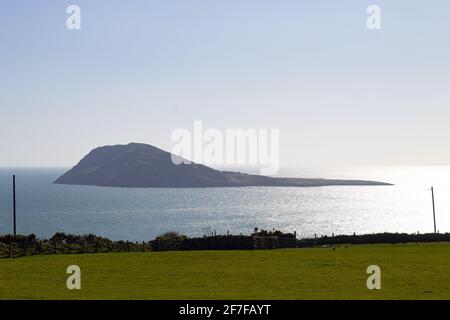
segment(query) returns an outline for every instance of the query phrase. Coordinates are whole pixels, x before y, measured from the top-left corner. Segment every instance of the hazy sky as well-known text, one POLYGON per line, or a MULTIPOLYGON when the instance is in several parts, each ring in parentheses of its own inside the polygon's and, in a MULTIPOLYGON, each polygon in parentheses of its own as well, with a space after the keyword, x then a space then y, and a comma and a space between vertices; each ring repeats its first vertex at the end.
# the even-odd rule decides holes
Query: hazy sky
POLYGON ((235 0, 87 1, 14 1, 0 0, 0 166, 72 166, 93 147, 135 141, 148 143, 171 150, 170 135, 175 128, 191 128, 195 119, 212 128, 280 128, 280 160, 282 166, 420 164, 450 164, 450 4, 449 0, 419 1, 316 1, 235 0), (372 32, 366 28, 366 9, 372 3, 382 8, 382 30, 372 32), (81 30, 68 30, 66 9, 71 3, 81 6, 81 30))

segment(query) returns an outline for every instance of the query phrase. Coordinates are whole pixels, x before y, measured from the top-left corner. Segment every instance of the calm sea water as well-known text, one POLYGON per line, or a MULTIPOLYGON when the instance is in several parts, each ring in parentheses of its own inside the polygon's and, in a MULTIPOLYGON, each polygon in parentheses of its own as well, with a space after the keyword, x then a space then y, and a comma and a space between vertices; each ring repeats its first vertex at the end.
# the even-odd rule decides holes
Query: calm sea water
POLYGON ((450 232, 450 167, 392 167, 290 170, 289 176, 370 179, 395 183, 395 186, 362 187, 358 186, 303 188, 281 187, 217 188, 183 189, 145 188, 143 189, 56 185, 52 183, 66 169, 0 169, 0 234, 12 233, 12 206, 11 173, 17 174, 17 219, 18 233, 25 234, 34 233, 40 238, 49 237, 57 231, 80 234, 92 233, 115 239, 139 241, 153 239, 156 235, 168 231, 174 231, 198 237, 208 230, 215 230, 219 233, 250 233, 254 227, 295 231, 302 236, 381 232, 432 232, 433 226, 430 186, 435 186, 437 225, 440 232, 450 232))

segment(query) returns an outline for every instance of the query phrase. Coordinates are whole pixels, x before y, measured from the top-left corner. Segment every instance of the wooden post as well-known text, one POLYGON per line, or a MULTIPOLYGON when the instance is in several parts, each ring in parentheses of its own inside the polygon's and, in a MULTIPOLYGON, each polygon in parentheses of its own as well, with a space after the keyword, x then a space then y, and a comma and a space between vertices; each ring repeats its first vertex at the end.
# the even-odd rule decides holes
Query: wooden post
POLYGON ((13 176, 13 233, 15 239, 16 237, 16 178, 14 174, 13 176))
POLYGON ((436 235, 436 225, 435 210, 435 206, 434 193, 434 189, 435 188, 431 187, 432 199, 433 214, 434 228, 434 232, 436 235))
POLYGON ((294 233, 294 240, 295 248, 298 248, 297 236, 297 232, 295 230, 294 233))

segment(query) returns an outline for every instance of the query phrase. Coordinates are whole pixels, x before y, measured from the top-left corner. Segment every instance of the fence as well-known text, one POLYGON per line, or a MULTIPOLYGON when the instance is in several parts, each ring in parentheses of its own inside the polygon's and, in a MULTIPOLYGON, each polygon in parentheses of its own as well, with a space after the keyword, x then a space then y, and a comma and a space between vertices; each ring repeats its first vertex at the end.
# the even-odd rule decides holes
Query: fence
POLYGON ((220 236, 215 236, 195 238, 177 239, 173 240, 169 239, 155 239, 152 243, 153 251, 163 251, 186 250, 250 250, 255 248, 255 243, 253 237, 249 236, 238 236, 226 235, 228 236, 218 235, 220 236))
POLYGON ((111 242, 100 242, 88 243, 90 242, 74 243, 54 242, 48 241, 22 241, 18 242, 0 243, 0 258, 12 258, 30 255, 45 254, 71 254, 117 252, 144 252, 151 251, 151 244, 147 242, 138 243, 125 241, 111 242))
POLYGON ((261 236, 243 236, 221 235, 207 237, 169 240, 171 239, 157 239, 152 242, 153 251, 164 251, 187 250, 257 250, 266 249, 289 248, 293 248, 297 247, 297 240, 293 237, 261 236))
POLYGON ((450 242, 450 233, 429 233, 425 234, 387 233, 376 233, 378 234, 350 235, 323 236, 312 238, 305 238, 297 240, 297 247, 308 247, 329 245, 348 244, 389 244, 412 243, 443 242, 450 242))
POLYGON ((81 241, 76 237, 68 237, 65 241, 49 240, 38 241, 33 237, 22 237, 13 238, 7 235, 0 239, 0 258, 17 257, 40 254, 68 254, 114 252, 137 252, 160 251, 189 250, 248 250, 309 247, 345 244, 364 244, 434 242, 450 242, 450 233, 436 234, 378 233, 380 234, 323 236, 319 237, 296 239, 296 234, 287 234, 278 236, 268 235, 246 236, 224 235, 196 238, 156 239, 152 241, 139 243, 126 241, 112 241, 108 239, 92 237, 81 238, 92 241, 81 241))

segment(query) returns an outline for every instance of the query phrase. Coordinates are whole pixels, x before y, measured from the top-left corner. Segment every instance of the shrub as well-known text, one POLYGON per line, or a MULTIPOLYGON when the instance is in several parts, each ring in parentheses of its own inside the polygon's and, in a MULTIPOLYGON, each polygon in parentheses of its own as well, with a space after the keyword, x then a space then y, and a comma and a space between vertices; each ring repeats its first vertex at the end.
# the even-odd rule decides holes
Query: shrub
POLYGON ((184 235, 181 235, 178 233, 174 231, 170 231, 168 232, 167 232, 158 236, 157 237, 155 240, 168 241, 182 241, 188 238, 184 235))

